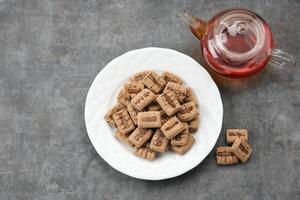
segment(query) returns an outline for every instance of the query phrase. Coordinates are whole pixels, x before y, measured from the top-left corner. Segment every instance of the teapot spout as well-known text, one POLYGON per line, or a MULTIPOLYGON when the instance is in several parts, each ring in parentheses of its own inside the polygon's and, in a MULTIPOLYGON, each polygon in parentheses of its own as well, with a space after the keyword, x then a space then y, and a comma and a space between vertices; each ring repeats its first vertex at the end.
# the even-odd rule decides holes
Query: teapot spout
POLYGON ((184 10, 180 10, 178 14, 181 19, 188 25, 191 31, 195 36, 196 37, 200 40, 201 40, 203 34, 207 23, 206 22, 195 17, 191 15, 187 12, 184 10))

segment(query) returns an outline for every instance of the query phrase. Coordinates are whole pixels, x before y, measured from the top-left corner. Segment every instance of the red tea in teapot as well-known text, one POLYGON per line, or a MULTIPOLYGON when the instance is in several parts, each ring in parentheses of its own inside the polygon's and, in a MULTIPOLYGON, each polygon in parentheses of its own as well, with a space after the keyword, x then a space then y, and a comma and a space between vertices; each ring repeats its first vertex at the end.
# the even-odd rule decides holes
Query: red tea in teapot
MULTIPOLYGON (((190 15, 185 12, 181 12, 181 16, 190 26, 190 28, 193 33, 201 42, 202 52, 204 57, 207 62, 214 70, 223 75, 236 78, 248 76, 261 70, 271 58, 272 54, 287 61, 293 57, 279 50, 273 51, 274 44, 271 31, 268 25, 261 17, 250 11, 243 9, 231 9, 219 13, 207 22, 205 22, 190 15)), ((278 61, 274 64, 283 64, 283 62, 278 61)))

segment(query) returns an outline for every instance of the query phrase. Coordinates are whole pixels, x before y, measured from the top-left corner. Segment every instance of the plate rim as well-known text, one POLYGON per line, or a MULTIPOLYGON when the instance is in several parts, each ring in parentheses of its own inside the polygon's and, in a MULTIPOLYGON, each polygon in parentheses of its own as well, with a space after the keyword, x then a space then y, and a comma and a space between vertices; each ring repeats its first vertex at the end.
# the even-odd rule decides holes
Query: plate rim
POLYGON ((93 147, 99 156, 111 167, 121 173, 134 178, 144 180, 149 180, 153 181, 158 180, 163 180, 172 178, 177 177, 193 169, 201 163, 210 153, 213 149, 217 142, 220 135, 223 123, 224 112, 223 103, 221 96, 220 91, 217 85, 214 80, 208 72, 201 64, 191 57, 185 54, 173 49, 157 47, 144 47, 146 48, 141 48, 128 51, 116 57, 111 60, 98 72, 89 88, 85 99, 84 116, 86 129, 86 133, 93 147), (97 150, 94 143, 91 138, 87 124, 87 116, 86 118, 87 112, 87 104, 89 95, 91 91, 92 86, 94 85, 98 77, 108 69, 110 63, 112 63, 120 57, 130 53, 139 52, 137 51, 149 50, 147 49, 157 50, 172 51, 176 53, 180 54, 193 60, 201 68, 202 68, 203 73, 207 73, 206 74, 212 81, 212 86, 216 88, 218 99, 220 100, 221 110, 220 108, 221 114, 221 121, 220 125, 218 129, 218 136, 214 143, 206 155, 192 166, 185 169, 178 173, 173 175, 163 176, 156 178, 155 177, 151 178, 143 176, 138 176, 126 173, 116 165, 113 164, 107 161, 101 153, 101 152, 97 150))

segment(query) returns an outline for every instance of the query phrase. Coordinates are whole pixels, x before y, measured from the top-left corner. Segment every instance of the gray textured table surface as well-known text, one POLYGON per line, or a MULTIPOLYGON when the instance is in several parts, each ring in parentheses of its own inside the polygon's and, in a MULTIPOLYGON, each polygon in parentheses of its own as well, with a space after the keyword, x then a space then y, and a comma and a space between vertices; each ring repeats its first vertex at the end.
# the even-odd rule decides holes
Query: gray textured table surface
POLYGON ((126 176, 113 169, 98 156, 90 142, 86 133, 83 113, 86 94, 96 74, 113 58, 129 50, 150 46, 164 47, 174 49, 189 55, 202 63, 198 42, 178 19, 176 13, 178 9, 184 8, 206 19, 221 9, 240 6, 250 9, 262 15, 271 25, 278 47, 293 53, 299 61, 300 0, 256 1, 252 0, 192 1, 138 1, 54 0, 50 1, 28 0, 0 0, 0 169, 0 200, 83 199, 216 199, 300 199, 300 70, 299 66, 277 71, 269 67, 258 75, 242 80, 230 80, 222 78, 211 72, 219 87, 224 105, 224 120, 222 132, 217 145, 225 145, 224 130, 229 127, 247 127, 250 132, 250 141, 254 149, 254 153, 250 161, 244 165, 220 167, 215 164, 214 151, 197 167, 184 175, 169 180, 153 182, 134 179, 126 176))

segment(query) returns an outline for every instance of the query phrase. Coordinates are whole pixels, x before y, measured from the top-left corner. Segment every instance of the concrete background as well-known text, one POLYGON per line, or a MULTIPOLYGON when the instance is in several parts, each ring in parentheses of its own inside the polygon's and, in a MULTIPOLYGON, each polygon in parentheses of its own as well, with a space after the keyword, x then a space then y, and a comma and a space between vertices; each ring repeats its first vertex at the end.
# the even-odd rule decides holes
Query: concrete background
POLYGON ((270 24, 278 47, 294 54, 299 61, 300 25, 300 0, 255 1, 251 0, 230 0, 214 1, 208 0, 178 1, 137 1, 121 0, 117 1, 75 0, 0 0, 0 199, 5 200, 82 199, 86 200, 95 199, 214 199, 300 199, 300 71, 299 67, 288 67, 282 70, 269 68, 248 79, 238 80, 225 79, 210 71, 220 89, 224 105, 224 122, 222 132, 217 145, 225 145, 224 130, 229 127, 247 127, 250 132, 250 142, 253 146, 254 153, 250 161, 243 165, 220 167, 216 165, 213 151, 199 166, 182 176, 168 180, 155 182, 133 179, 114 170, 97 155, 87 136, 84 121, 84 106, 86 94, 95 76, 111 59, 129 50, 151 46, 171 48, 191 56, 204 65, 201 59, 198 42, 178 19, 176 15, 178 9, 184 8, 199 16, 207 19, 219 10, 232 7, 245 7, 262 15, 270 24))

